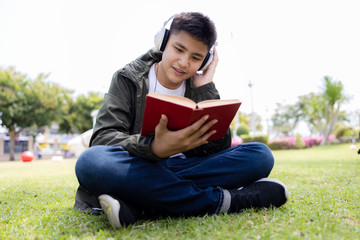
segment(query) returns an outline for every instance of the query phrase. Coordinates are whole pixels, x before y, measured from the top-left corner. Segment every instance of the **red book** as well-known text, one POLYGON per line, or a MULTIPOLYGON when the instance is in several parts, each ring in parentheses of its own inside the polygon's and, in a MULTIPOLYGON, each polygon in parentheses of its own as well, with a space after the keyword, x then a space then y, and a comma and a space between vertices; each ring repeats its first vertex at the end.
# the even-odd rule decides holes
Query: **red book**
POLYGON ((146 98, 146 102, 142 127, 141 135, 146 137, 150 134, 155 132, 155 128, 159 122, 162 114, 166 115, 168 119, 167 128, 172 131, 180 130, 190 125, 198 120, 205 115, 209 115, 208 121, 215 119, 219 121, 211 127, 209 131, 215 129, 217 132, 210 137, 207 141, 211 141, 223 138, 241 104, 239 100, 235 99, 231 100, 223 100, 219 99, 202 101, 203 102, 196 103, 190 99, 183 97, 167 95, 155 93, 149 93, 146 98))

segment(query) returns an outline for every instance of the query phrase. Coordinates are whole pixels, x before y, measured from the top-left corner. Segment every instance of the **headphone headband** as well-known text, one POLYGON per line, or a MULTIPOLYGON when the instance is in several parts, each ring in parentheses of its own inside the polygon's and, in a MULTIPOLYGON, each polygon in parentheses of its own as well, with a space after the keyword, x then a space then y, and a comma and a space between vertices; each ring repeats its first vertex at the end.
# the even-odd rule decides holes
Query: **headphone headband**
POLYGON ((164 50, 170 34, 170 28, 172 21, 176 15, 176 14, 172 16, 168 19, 168 20, 164 22, 163 26, 160 30, 155 36, 154 41, 156 48, 160 51, 164 51, 164 50))

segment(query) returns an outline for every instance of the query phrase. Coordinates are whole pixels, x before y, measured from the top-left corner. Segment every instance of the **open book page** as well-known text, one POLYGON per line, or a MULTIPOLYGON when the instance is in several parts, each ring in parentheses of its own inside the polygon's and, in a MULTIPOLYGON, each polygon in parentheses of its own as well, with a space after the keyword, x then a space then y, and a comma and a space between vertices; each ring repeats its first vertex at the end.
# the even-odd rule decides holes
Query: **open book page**
POLYGON ((206 100, 198 103, 198 108, 204 108, 214 106, 219 106, 224 105, 235 104, 240 103, 240 101, 236 99, 228 100, 214 99, 212 100, 206 100))
POLYGON ((196 108, 196 103, 190 99, 188 98, 177 96, 168 95, 156 93, 149 93, 148 96, 149 96, 160 99, 164 101, 170 102, 176 104, 178 104, 192 108, 196 108))

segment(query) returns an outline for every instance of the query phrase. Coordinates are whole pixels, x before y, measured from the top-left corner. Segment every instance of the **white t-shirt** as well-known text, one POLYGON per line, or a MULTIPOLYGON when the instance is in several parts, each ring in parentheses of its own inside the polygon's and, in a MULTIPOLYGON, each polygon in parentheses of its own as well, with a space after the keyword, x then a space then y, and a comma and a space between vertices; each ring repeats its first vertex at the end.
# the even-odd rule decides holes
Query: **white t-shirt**
MULTIPOLYGON (((153 92, 170 95, 180 96, 184 97, 186 88, 186 84, 185 81, 183 81, 180 87, 176 89, 169 89, 161 85, 159 81, 157 79, 155 72, 155 64, 153 64, 150 69, 148 76, 149 82, 149 92, 153 92)), ((183 153, 179 153, 177 154, 170 157, 171 158, 186 158, 184 154, 183 153)))
POLYGON ((164 94, 184 97, 186 88, 186 84, 185 81, 183 81, 180 87, 176 89, 169 89, 163 86, 157 79, 155 72, 155 64, 153 64, 150 69, 148 76, 149 82, 149 92, 154 92, 164 94))

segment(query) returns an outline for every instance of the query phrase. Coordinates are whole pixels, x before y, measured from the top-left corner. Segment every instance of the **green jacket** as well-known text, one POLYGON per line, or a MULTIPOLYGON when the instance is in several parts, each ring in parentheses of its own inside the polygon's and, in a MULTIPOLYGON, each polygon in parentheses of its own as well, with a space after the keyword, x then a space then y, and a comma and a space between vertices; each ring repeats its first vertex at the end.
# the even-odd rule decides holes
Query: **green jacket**
MULTIPOLYGON (((103 104, 98 113, 93 134, 90 141, 90 146, 98 145, 121 146, 129 152, 135 155, 151 160, 164 160, 155 156, 150 149, 150 144, 154 134, 146 138, 140 135, 143 117, 146 95, 149 90, 149 84, 148 75, 150 68, 155 62, 160 62, 162 55, 161 53, 151 49, 145 54, 118 71, 114 74, 112 80, 108 93, 105 95, 103 104)), ((219 95, 213 82, 197 88, 193 85, 191 79, 187 79, 185 96, 197 102, 209 99, 218 99, 219 95)), ((223 139, 214 141, 184 153, 186 157, 193 156, 205 156, 230 147, 231 143, 230 130, 223 139)))
MULTIPOLYGON (((154 136, 144 137, 140 135, 146 96, 148 92, 149 86, 148 74, 152 65, 156 62, 161 61, 162 53, 151 49, 148 52, 115 73, 112 79, 109 90, 105 95, 103 104, 98 113, 93 133, 90 142, 90 146, 98 145, 121 146, 129 152, 136 155, 152 161, 156 161, 165 160, 155 156, 150 149, 150 143, 154 136)), ((101 207, 96 196, 95 196, 80 186, 76 192, 74 209, 91 214, 99 214, 101 207)), ((219 95, 213 82, 197 88, 193 85, 191 79, 187 79, 185 96, 197 102, 209 99, 218 99, 219 95)), ((230 129, 223 139, 213 141, 191 150, 184 153, 186 157, 195 156, 206 156, 230 147, 231 143, 230 129)))

